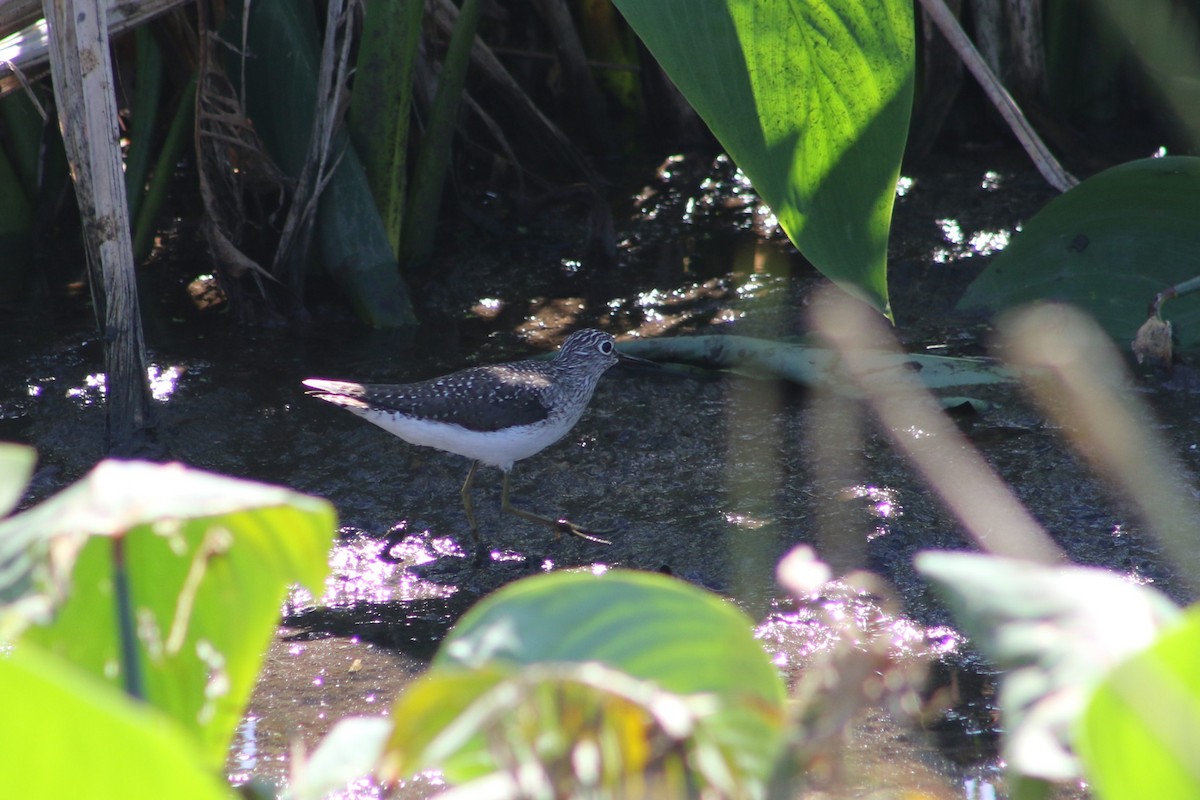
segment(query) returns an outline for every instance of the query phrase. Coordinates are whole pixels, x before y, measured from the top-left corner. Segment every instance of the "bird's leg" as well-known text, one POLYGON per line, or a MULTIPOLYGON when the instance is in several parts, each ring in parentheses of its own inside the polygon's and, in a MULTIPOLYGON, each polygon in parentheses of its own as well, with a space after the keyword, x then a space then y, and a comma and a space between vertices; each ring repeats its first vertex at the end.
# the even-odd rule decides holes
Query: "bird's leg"
POLYGON ((509 501, 509 491, 510 471, 504 471, 502 490, 501 508, 503 512, 511 513, 529 521, 546 525, 554 529, 556 541, 564 533, 566 533, 593 542, 601 544, 611 544, 611 541, 601 537, 563 518, 557 519, 540 516, 512 506, 509 501))
POLYGON ((471 492, 475 475, 479 462, 473 461, 461 490, 462 503, 468 520, 474 545, 474 561, 477 566, 481 564, 487 559, 482 543, 474 513, 471 492))

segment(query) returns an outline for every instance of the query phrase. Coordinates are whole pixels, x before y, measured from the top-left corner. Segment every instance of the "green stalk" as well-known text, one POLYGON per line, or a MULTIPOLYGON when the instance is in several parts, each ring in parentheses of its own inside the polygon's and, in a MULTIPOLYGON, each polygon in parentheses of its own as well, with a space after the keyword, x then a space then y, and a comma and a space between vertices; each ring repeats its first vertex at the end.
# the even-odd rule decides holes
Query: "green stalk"
POLYGON ((165 198, 168 185, 174 173, 174 166, 180 158, 184 148, 191 140, 194 115, 196 82, 194 76, 184 91, 161 149, 143 201, 139 204, 134 230, 133 242, 135 259, 143 259, 148 254, 152 235, 155 229, 154 222, 165 198))
POLYGON ((117 609, 118 634, 120 647, 121 672, 125 693, 136 700, 144 700, 146 696, 139 655, 136 634, 136 624, 129 584, 129 578, 125 557, 124 546, 125 540, 122 535, 113 538, 114 587, 117 609))
POLYGON ((398 11, 393 3, 375 2, 368 4, 365 14, 348 125, 352 141, 362 160, 372 194, 379 209, 393 253, 399 255, 407 186, 407 152, 410 114, 412 103, 412 76, 421 32, 424 3, 420 0, 403 0, 398 11))
POLYGON ((162 84, 163 62, 161 50, 148 27, 143 26, 136 30, 137 62, 137 85, 130 128, 130 145, 126 156, 125 173, 125 183, 130 219, 138 217, 153 141, 153 131, 158 115, 158 107, 162 84))
POLYGON ((451 38, 430 114, 429 123, 422 141, 415 172, 409 207, 406 212, 402 243, 402 263, 419 264, 427 260, 432 253, 435 240, 436 225, 446 174, 450 159, 451 146, 472 46, 477 31, 480 8, 480 0, 464 0, 451 38))

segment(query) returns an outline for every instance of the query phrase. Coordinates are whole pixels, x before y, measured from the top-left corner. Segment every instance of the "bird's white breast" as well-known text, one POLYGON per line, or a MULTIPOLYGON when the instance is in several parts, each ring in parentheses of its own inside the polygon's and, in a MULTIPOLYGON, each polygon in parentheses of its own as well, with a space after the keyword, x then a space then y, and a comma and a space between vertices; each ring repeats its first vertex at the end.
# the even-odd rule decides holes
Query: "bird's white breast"
POLYGON ((487 432, 473 431, 458 425, 419 419, 380 409, 356 407, 347 405, 347 409, 411 444, 426 446, 457 454, 508 471, 516 461, 529 457, 562 438, 577 422, 582 413, 573 415, 552 415, 545 421, 532 425, 487 432))

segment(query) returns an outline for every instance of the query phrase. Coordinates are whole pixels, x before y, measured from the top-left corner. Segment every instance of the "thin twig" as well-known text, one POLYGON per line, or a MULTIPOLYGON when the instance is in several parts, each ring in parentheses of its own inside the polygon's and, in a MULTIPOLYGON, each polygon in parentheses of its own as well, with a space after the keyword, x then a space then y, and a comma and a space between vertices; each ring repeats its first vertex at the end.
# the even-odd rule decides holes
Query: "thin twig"
POLYGON ((922 7, 947 39, 984 90, 995 107, 1007 123, 1033 161, 1038 170, 1051 186, 1061 191, 1065 191, 1078 184, 1078 179, 1065 170, 1039 137, 1008 92, 992 72, 943 0, 920 0, 922 7))

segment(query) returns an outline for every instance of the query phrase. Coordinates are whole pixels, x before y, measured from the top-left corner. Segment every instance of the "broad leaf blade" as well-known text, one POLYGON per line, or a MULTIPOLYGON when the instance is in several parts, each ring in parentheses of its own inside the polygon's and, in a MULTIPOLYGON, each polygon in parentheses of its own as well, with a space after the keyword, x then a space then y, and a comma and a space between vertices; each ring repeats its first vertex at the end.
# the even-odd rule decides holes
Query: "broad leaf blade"
POLYGON ((895 188, 908 128, 913 93, 914 43, 912 4, 901 0, 659 0, 615 0, 616 5, 774 212, 791 241, 825 275, 890 316, 886 279, 886 248, 895 188))
POLYGON ((609 796, 659 796, 645 786, 678 788, 661 796, 683 796, 684 780, 675 780, 687 772, 703 796, 710 789, 720 796, 754 796, 752 784, 762 784, 762 775, 745 775, 738 748, 724 746, 710 733, 713 716, 719 705, 711 695, 680 696, 596 662, 463 669, 447 665, 433 669, 407 690, 394 707, 395 730, 382 763, 381 780, 391 781, 422 768, 439 767, 465 797, 489 787, 506 785, 513 790, 534 775, 549 785, 547 795, 566 797, 594 794, 609 796))
POLYGON ((49 625, 31 627, 23 637, 122 687, 128 667, 123 661, 115 584, 118 547, 128 583, 137 635, 137 655, 145 699, 194 732, 214 767, 222 765, 233 732, 251 691, 289 585, 298 581, 318 595, 322 590, 335 521, 328 503, 275 487, 208 474, 183 467, 132 462, 104 462, 79 483, 0 527, 0 538, 10 535, 32 540, 55 553, 70 551, 51 572, 53 579, 45 588, 52 603, 66 596, 49 625))
POLYGON ((777 671, 752 633, 752 622, 730 602, 677 580, 654 574, 617 570, 601 575, 559 572, 518 581, 493 594, 469 611, 445 640, 434 663, 435 668, 453 664, 476 668, 495 662, 523 665, 598 662, 679 695, 712 694, 722 702, 709 727, 713 739, 737 754, 739 766, 749 774, 766 777, 781 744, 783 687, 777 671))
POLYGON ((0 717, 0 796, 15 798, 119 797, 128 800, 155 800, 166 797, 194 800, 226 800, 234 796, 202 761, 197 747, 177 726, 161 714, 129 700, 93 676, 25 644, 0 658, 0 684, 5 690, 4 710, 0 717))
MULTIPOLYGON (((1170 157, 1135 161, 1103 171, 1055 199, 1033 217, 1015 239, 970 286, 957 305, 961 309, 983 308, 995 311, 1034 301, 1052 300, 1071 303, 1087 310, 1114 339, 1130 343, 1147 316, 1147 309, 1157 293, 1200 273, 1200 228, 1196 223, 1196 209, 1200 208, 1200 157, 1170 157)), ((1200 345, 1200 294, 1170 301, 1163 314, 1172 321, 1181 346, 1187 350, 1200 345)))

